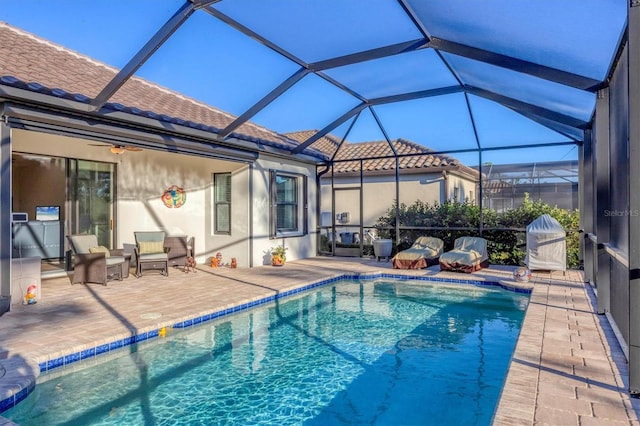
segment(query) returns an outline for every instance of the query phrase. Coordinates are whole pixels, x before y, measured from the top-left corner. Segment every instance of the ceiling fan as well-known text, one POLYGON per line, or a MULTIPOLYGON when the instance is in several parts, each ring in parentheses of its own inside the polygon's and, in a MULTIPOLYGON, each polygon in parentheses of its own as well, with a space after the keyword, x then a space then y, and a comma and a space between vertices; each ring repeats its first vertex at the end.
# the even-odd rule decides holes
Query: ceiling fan
POLYGON ((120 155, 127 151, 136 152, 142 151, 142 148, 137 147, 133 146, 129 146, 113 144, 109 145, 99 144, 89 144, 92 146, 104 147, 108 147, 110 152, 114 154, 120 155))

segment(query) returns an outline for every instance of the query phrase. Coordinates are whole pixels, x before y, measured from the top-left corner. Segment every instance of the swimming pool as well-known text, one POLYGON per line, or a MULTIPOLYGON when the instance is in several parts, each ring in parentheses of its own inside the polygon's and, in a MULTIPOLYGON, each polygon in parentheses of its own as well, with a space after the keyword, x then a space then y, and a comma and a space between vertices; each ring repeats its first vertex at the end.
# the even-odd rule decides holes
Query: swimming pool
POLYGON ((107 361, 96 358, 88 368, 43 375, 35 390, 25 400, 2 415, 19 424, 279 424, 490 424, 528 301, 528 295, 505 290, 499 287, 380 279, 373 281, 340 281, 182 331, 170 330, 166 337, 118 351, 107 361))

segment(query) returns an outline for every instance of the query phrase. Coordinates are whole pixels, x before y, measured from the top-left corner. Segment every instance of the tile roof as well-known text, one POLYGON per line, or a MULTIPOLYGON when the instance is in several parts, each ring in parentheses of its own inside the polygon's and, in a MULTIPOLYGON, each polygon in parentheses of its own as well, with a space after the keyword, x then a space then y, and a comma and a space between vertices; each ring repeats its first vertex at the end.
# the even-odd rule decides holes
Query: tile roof
MULTIPOLYGON (((0 85, 6 85, 81 102, 88 103, 111 81, 118 71, 113 67, 0 21, 0 57, 4 58, 0 63, 0 85)), ((126 81, 123 85, 110 99, 105 108, 120 111, 215 133, 229 125, 236 117, 228 113, 143 79, 134 76, 126 81)), ((375 158, 393 156, 393 152, 386 141, 375 141, 360 143, 345 142, 335 157, 335 173, 359 172, 360 165, 359 159, 372 158, 363 162, 365 172, 395 170, 395 158, 375 158)), ((405 139, 397 139, 392 142, 399 155, 424 154, 400 158, 400 169, 424 169, 463 168, 474 175, 478 172, 460 164, 459 160, 443 154, 432 154, 430 149, 405 139)), ((290 151, 317 132, 312 130, 281 134, 247 121, 233 133, 233 137, 290 151)), ((321 138, 305 150, 304 153, 325 160, 332 158, 342 139, 329 134, 321 138)))
MULTIPOLYGON (((98 94, 117 73, 117 69, 0 21, 0 58, 0 85, 6 85, 87 103, 98 94)), ((228 113, 143 79, 134 76, 126 81, 124 85, 110 98, 106 108, 130 113, 212 132, 216 132, 230 124, 236 117, 228 113)), ((298 144, 282 135, 250 122, 246 122, 231 135, 237 138, 289 150, 295 148, 298 144)), ((315 150, 307 149, 305 153, 324 159, 326 157, 315 150)))
MULTIPOLYGON (((334 169, 335 173, 351 173, 360 171, 360 159, 364 159, 363 164, 363 170, 370 172, 395 170, 395 164, 394 153, 386 140, 357 143, 344 142, 335 157, 336 162, 334 169)), ((473 176, 478 172, 461 164, 459 160, 444 154, 433 154, 431 149, 405 139, 400 138, 391 141, 400 158, 399 169, 421 169, 430 168, 429 172, 453 168, 462 169, 473 176), (421 154, 414 156, 409 154, 421 154)), ((333 155, 341 140, 333 135, 325 135, 311 146, 329 155, 333 155)), ((308 131, 285 133, 286 136, 301 143, 316 133, 313 129, 308 131)))

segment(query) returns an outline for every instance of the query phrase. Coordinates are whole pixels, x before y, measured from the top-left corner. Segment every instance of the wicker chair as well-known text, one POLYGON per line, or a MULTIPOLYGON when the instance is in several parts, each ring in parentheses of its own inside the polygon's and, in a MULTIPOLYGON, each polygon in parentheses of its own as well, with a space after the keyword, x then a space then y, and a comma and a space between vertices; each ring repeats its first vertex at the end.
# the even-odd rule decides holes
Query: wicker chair
POLYGON ((133 233, 136 241, 135 254, 137 263, 136 266, 136 277, 141 277, 143 270, 153 269, 160 270, 162 275, 168 276, 168 253, 169 249, 165 247, 165 231, 142 231, 133 233))
POLYGON ((67 236, 73 255, 73 271, 72 284, 79 283, 86 283, 91 282, 106 285, 108 281, 116 279, 121 280, 129 275, 130 256, 125 254, 122 249, 114 250, 110 250, 103 246, 99 246, 96 235, 90 234, 77 234, 67 236))

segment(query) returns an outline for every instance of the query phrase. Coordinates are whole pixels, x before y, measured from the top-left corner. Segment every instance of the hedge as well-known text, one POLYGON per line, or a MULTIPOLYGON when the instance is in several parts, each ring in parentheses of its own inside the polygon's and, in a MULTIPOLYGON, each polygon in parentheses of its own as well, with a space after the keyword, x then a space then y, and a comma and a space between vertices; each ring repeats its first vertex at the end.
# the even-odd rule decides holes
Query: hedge
MULTIPOLYGON (((500 213, 488 208, 482 208, 484 231, 481 236, 487 240, 490 262, 494 264, 515 265, 523 265, 526 249, 526 226, 542 214, 548 214, 558 220, 567 233, 566 245, 567 249, 567 268, 576 268, 580 267, 579 236, 579 210, 571 211, 552 206, 540 200, 534 201, 526 193, 522 206, 500 213)), ((445 251, 451 249, 456 238, 463 236, 479 236, 480 207, 470 202, 447 201, 443 203, 428 204, 418 200, 410 206, 400 203, 399 210, 400 225, 404 228, 418 227, 435 228, 428 231, 429 236, 441 238, 444 242, 445 251), (455 229, 467 227, 474 230, 455 229)), ((395 218, 396 214, 396 201, 393 206, 388 209, 385 215, 380 217, 375 225, 381 238, 389 238, 396 242, 395 218)), ((424 230, 413 229, 403 230, 397 249, 400 250, 409 246, 418 236, 426 234, 424 230)))

